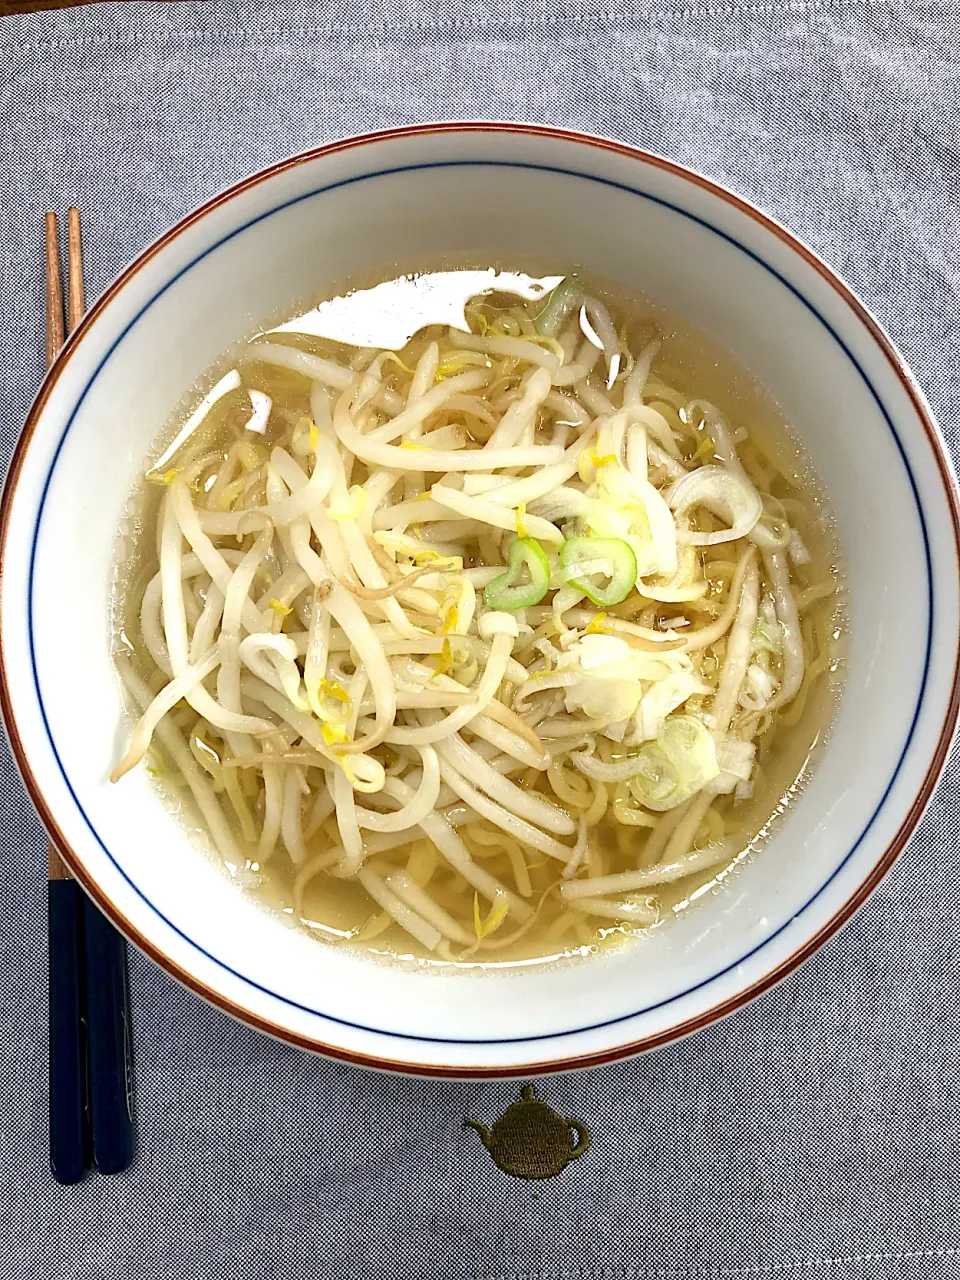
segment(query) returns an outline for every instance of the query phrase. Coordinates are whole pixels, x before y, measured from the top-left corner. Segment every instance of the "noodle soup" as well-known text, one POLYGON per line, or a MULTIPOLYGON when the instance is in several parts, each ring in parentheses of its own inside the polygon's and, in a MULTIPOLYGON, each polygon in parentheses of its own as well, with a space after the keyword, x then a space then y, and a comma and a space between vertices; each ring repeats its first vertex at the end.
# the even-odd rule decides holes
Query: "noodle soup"
POLYGON ((185 407, 137 498, 138 517, 119 564, 116 618, 118 668, 140 720, 114 777, 147 766, 249 890, 323 939, 381 955, 447 964, 522 964, 613 945, 671 919, 757 848, 804 778, 829 719, 841 652, 837 554, 811 472, 769 398, 725 353, 658 310, 571 277, 516 277, 467 301, 462 323, 449 324, 450 297, 422 287, 398 338, 363 339, 323 308, 256 337, 185 407))

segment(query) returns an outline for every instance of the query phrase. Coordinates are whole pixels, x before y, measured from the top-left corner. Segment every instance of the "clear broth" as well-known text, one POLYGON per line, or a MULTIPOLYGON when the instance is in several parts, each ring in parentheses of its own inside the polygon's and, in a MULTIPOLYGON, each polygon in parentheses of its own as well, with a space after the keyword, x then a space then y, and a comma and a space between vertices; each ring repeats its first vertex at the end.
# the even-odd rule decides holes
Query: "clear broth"
MULTIPOLYGON (((830 581, 836 590, 802 613, 806 662, 823 668, 818 679, 800 690, 803 704, 788 704, 758 741, 758 774, 752 797, 737 803, 732 795, 718 797, 712 808, 734 850, 724 864, 657 888, 660 928, 721 884, 744 859, 754 856, 786 813, 814 767, 836 707, 845 642, 841 564, 834 528, 815 472, 772 397, 727 351, 666 309, 593 278, 590 291, 606 303, 619 326, 625 325, 635 352, 643 335, 657 329, 664 340, 651 375, 693 398, 713 401, 734 428, 746 428, 750 438, 742 459, 757 485, 787 503, 791 521, 810 551, 810 562, 791 569, 796 590, 830 581)), ((299 911, 295 904, 294 867, 281 849, 264 868, 251 856, 244 865, 229 865, 226 871, 267 908, 328 943, 353 946, 381 959, 429 965, 453 963, 426 952, 370 900, 359 884, 321 872, 306 886, 299 911)), ((561 908, 547 888, 556 878, 556 864, 530 850, 526 852, 531 904, 543 899, 536 926, 502 950, 456 961, 479 966, 519 966, 590 954, 625 943, 641 930, 616 921, 600 922, 561 908)), ((143 589, 157 567, 153 535, 162 486, 144 483, 129 500, 119 542, 113 620, 117 651, 149 679, 152 665, 143 652, 138 615, 143 589)), ((607 874, 643 866, 644 828, 623 826, 608 814, 594 830, 589 861, 591 874, 607 874)), ((270 396, 275 409, 265 443, 277 429, 277 409, 309 416, 309 385, 301 376, 263 365, 247 365, 243 384, 270 396)), ((245 427, 250 413, 248 400, 230 395, 214 406, 200 430, 210 448, 226 448, 245 427)), ((192 389, 161 434, 153 458, 161 458, 205 392, 233 367, 242 349, 236 349, 192 389)), ((204 844, 204 832, 186 788, 161 775, 156 782, 194 839, 204 844)), ((282 341, 308 352, 344 358, 350 351, 334 340, 286 332, 282 341)), ((507 883, 517 883, 509 855, 483 848, 466 830, 471 851, 507 883)), ((408 845, 381 856, 386 863, 404 866, 411 851, 408 845)), ((195 714, 182 704, 172 713, 186 731, 195 714)), ((420 334, 398 354, 407 363, 423 340, 420 334)), ((662 617, 684 614, 683 605, 662 605, 662 617)), ((553 792, 542 781, 539 785, 553 801, 553 792)), ((713 833, 705 826, 700 842, 713 833)))

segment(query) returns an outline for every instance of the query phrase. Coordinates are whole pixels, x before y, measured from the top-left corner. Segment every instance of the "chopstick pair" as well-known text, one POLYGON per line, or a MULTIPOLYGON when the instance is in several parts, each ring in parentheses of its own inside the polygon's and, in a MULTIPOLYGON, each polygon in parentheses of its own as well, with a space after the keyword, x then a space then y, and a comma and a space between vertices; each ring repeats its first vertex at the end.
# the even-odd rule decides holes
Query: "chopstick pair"
MULTIPOLYGON (((90 1167, 104 1173, 118 1173, 128 1166, 133 1158, 132 1073, 126 950, 124 940, 82 891, 51 841, 48 845, 48 866, 50 1162, 55 1179, 68 1184, 81 1180, 90 1167)), ((57 214, 46 213, 46 355, 49 368, 65 341, 63 294, 60 266, 57 214)), ((67 316, 69 332, 79 323, 85 307, 79 211, 71 207, 68 216, 67 316)))

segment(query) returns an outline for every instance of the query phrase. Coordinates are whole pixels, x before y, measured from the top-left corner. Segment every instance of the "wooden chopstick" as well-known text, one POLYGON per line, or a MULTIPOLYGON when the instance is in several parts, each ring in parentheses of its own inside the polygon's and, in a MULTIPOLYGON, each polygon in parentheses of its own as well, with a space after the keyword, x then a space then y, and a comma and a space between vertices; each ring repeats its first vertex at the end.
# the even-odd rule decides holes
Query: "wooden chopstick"
POLYGON ((47 211, 46 218, 46 362, 49 369, 64 343, 64 323, 63 300, 60 271, 58 226, 56 213, 47 211))
POLYGON ((68 333, 76 328, 83 316, 85 309, 82 250, 79 209, 71 207, 68 212, 68 333))
MULTIPOLYGON (((128 988, 125 941, 80 889, 51 840, 47 848, 50 986, 50 1154, 52 1171, 59 1182, 79 1182, 93 1159, 101 1173, 117 1173, 128 1166, 133 1156, 132 1090, 128 988)), ((46 215, 46 263, 47 361, 52 364, 64 340, 63 292, 61 284, 57 217, 52 211, 46 215)), ((85 310, 80 213, 74 206, 68 212, 67 316, 69 333, 79 324, 85 310)))
MULTIPOLYGON (((51 1170, 58 1181, 69 1185, 83 1179, 90 1157, 90 1138, 87 1108, 86 1051, 83 1036, 83 1003, 81 953, 82 906, 79 888, 51 840, 47 842, 49 985, 49 1137, 51 1170)), ((60 270, 58 224, 55 212, 46 213, 46 362, 50 368, 64 342, 64 304, 60 270)))
MULTIPOLYGON (((60 268, 58 222, 56 212, 48 211, 45 218, 46 265, 46 366, 51 367, 65 341, 64 318, 64 303, 60 268)), ((81 318, 83 309, 82 256, 79 246, 80 242, 79 211, 71 208, 69 218, 69 233, 70 329, 74 328, 81 318)), ((48 842, 48 880, 70 879, 71 875, 52 842, 48 842)))
MULTIPOLYGON (((48 211, 45 218, 46 236, 46 362, 49 370, 64 343, 64 305, 59 254, 58 220, 55 212, 48 211)), ((85 310, 85 298, 79 209, 71 207, 68 212, 68 333, 72 333, 81 320, 85 310)), ((53 842, 49 841, 47 846, 48 876, 50 880, 71 879, 71 872, 62 859, 53 842)))
MULTIPOLYGON (((64 304, 60 270, 58 220, 55 212, 47 211, 45 221, 46 256, 46 366, 50 369, 65 341, 64 322, 64 304)), ((83 309, 82 260, 79 249, 73 250, 74 237, 79 247, 79 211, 71 208, 69 220, 70 262, 71 268, 76 255, 77 269, 70 269, 71 291, 71 307, 70 330, 78 323, 83 309), (79 279, 79 288, 75 298, 73 285, 74 275, 79 279), (80 314, 74 315, 77 297, 80 305, 80 314)), ((48 865, 48 879, 56 880, 73 878, 51 840, 47 845, 48 865)))

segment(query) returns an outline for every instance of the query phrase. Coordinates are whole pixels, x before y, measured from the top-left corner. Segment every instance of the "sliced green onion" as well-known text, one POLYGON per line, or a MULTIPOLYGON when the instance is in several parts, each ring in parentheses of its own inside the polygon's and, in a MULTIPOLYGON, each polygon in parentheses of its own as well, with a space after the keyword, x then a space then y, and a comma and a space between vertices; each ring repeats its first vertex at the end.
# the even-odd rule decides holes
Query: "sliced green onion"
POLYGON ((561 567, 566 571, 567 581, 581 591, 596 605, 606 607, 619 603, 625 599, 636 583, 638 570, 635 552, 627 542, 618 538, 598 538, 582 536, 565 540, 560 552, 561 567), (595 575, 605 575, 608 580, 606 586, 598 585, 595 575))
POLYGON ((565 320, 579 304, 583 296, 583 287, 577 276, 568 276, 552 290, 543 308, 535 319, 535 327, 538 335, 554 337, 561 329, 565 320))
MULTIPOLYGON (((708 532, 703 532, 681 528, 677 534, 678 541, 696 546, 708 546, 737 540, 751 533, 763 514, 762 499, 746 475, 718 465, 708 465, 690 471, 673 484, 665 497, 678 520, 696 508, 702 506, 721 518, 727 518, 730 522, 729 528, 708 532)), ((761 537, 773 539, 773 534, 761 528, 761 537)), ((780 545, 774 540, 771 545, 780 545)))
POLYGON ((665 720, 657 739, 658 744, 673 764, 683 784, 691 791, 699 789, 705 782, 716 776, 719 771, 714 740, 702 721, 695 716, 682 714, 668 716, 665 720))
POLYGON ((652 810, 661 812, 676 807, 717 777, 720 772, 713 738, 702 721, 691 715, 676 715, 667 717, 655 743, 648 743, 634 756, 634 764, 640 767, 627 783, 627 787, 639 803, 652 810))
POLYGON ((686 798, 686 789, 681 787, 678 770, 661 747, 653 743, 645 745, 634 759, 639 768, 629 782, 629 788, 641 803, 655 810, 663 810, 671 807, 681 799, 686 798))
POLYGON ((483 594, 484 602, 488 608, 498 610, 515 610, 538 604, 545 596, 549 587, 550 567, 546 554, 538 542, 529 536, 514 539, 507 553, 508 569, 485 585, 483 594), (523 581, 524 570, 528 581, 523 581))
POLYGON ((721 773, 728 773, 742 781, 749 781, 755 761, 756 747, 754 743, 731 737, 724 737, 715 740, 715 744, 717 763, 721 773))

